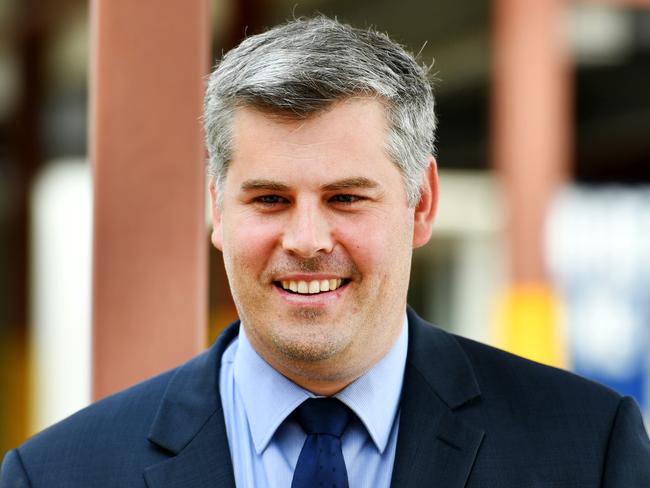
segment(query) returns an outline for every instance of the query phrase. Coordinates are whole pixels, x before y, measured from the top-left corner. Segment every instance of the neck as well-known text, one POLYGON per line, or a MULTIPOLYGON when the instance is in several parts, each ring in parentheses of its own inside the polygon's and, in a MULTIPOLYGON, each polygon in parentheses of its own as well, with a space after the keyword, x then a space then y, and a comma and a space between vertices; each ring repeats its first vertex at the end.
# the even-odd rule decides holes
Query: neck
POLYGON ((249 341, 254 350, 275 370, 302 388, 318 396, 333 396, 345 388, 375 366, 393 347, 401 333, 403 321, 400 321, 399 326, 394 328, 388 341, 382 341, 373 345, 373 347, 365 347, 373 353, 369 355, 360 355, 356 347, 351 347, 330 358, 317 361, 299 361, 294 358, 285 357, 277 351, 268 350, 253 334, 246 334, 249 341))

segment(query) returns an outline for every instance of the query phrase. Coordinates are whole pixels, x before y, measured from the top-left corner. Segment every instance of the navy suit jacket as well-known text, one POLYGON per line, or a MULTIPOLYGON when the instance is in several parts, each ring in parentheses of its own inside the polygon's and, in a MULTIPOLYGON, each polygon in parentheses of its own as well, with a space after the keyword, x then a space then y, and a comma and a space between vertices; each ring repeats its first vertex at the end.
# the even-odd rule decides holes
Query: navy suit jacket
MULTIPOLYGON (((636 403, 606 388, 566 372, 546 367, 434 328, 409 310, 409 344, 392 486, 397 488, 528 487, 650 487, 650 444, 636 403)), ((229 327, 209 350, 177 368, 99 402, 40 433, 6 455, 0 476, 0 488, 82 487, 215 488, 235 486, 218 384, 221 354, 238 332, 237 322, 229 327)))

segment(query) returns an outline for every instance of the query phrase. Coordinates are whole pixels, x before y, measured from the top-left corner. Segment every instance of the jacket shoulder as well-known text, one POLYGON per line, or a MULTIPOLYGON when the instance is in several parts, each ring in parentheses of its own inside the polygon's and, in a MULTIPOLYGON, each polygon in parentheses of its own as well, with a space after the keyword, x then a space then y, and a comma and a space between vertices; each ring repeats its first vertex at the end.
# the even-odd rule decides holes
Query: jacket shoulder
POLYGON ((511 401, 532 402, 545 402, 552 399, 554 403, 578 404, 586 408, 593 407, 615 412, 622 396, 610 388, 568 371, 529 360, 491 346, 458 336, 453 336, 465 353, 472 365, 483 395, 492 398, 506 395, 511 401))
POLYGON ((169 382, 178 368, 175 368, 96 402, 53 425, 26 441, 20 449, 21 455, 28 456, 42 447, 49 450, 54 445, 80 449, 80 445, 100 442, 104 444, 109 441, 121 439, 126 442, 146 434, 169 382))
POLYGON ((159 448, 147 440, 147 435, 167 386, 175 373, 174 369, 101 400, 77 412, 37 434, 8 454, 3 467, 2 482, 12 482, 8 486, 13 486, 21 479, 29 486, 133 486, 131 481, 142 477, 142 465, 165 459, 167 455, 159 448), (23 474, 22 478, 17 475, 18 468, 23 474))
MULTIPOLYGON (((486 345, 462 338, 456 338, 472 364, 481 393, 480 400, 468 408, 467 416, 486 428, 486 448, 495 452, 505 453, 513 459, 536 459, 545 466, 566 466, 584 459, 592 466, 603 466, 609 442, 623 398, 620 394, 604 386, 570 372, 531 361, 486 345)), ((599 474, 594 471, 592 475, 596 478, 599 474)))
MULTIPOLYGON (((16 473, 22 470, 32 486, 109 487, 144 486, 143 469, 169 459, 191 441, 220 407, 218 384, 220 360, 225 349, 238 332, 238 322, 235 322, 222 333, 211 347, 182 365, 97 402, 83 409, 31 438, 7 456, 6 469, 16 473)), ((5 481, 4 467, 0 480, 5 481)))
POLYGON ((650 479, 650 465, 640 460, 649 458, 650 446, 638 406, 632 398, 624 397, 607 387, 567 371, 540 364, 465 338, 455 337, 471 363, 481 392, 480 398, 466 409, 466 418, 472 423, 483 426, 486 434, 482 449, 483 456, 474 469, 474 479, 487 479, 493 474, 493 462, 497 459, 508 459, 509 470, 500 476, 516 479, 515 486, 532 486, 534 478, 573 480, 582 486, 600 486, 605 476, 605 486, 646 486, 650 479), (530 469, 532 460, 536 470, 530 469))

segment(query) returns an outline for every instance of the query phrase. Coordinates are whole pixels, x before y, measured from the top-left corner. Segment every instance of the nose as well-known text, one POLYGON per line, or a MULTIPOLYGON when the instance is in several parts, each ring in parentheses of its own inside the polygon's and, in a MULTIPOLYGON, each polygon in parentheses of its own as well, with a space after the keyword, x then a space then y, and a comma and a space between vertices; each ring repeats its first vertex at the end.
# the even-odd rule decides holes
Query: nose
POLYGON ((316 202, 296 202, 284 230, 282 244, 285 251, 298 257, 305 258, 312 258, 322 253, 329 253, 333 250, 334 244, 332 236, 331 227, 324 209, 316 202))

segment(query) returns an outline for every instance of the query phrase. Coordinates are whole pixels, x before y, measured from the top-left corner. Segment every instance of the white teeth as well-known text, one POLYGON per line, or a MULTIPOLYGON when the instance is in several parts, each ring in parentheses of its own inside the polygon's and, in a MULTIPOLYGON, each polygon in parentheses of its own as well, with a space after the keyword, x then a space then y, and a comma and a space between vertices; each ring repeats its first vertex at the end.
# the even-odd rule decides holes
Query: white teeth
POLYGON ((319 280, 307 281, 301 280, 297 281, 291 280, 282 280, 281 282, 282 288, 290 290, 293 292, 301 294, 316 294, 322 292, 333 291, 340 287, 342 283, 342 279, 331 279, 327 280, 319 280))

